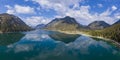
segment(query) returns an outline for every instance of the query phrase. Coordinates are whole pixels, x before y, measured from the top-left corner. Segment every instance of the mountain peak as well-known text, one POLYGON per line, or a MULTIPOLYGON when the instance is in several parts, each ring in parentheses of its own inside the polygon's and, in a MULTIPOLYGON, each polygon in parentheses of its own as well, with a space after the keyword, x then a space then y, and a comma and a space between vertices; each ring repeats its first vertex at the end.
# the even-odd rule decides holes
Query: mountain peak
POLYGON ((12 16, 17 17, 15 15, 6 13, 2 13, 1 15, 0 13, 0 16, 12 16))
POLYGON ((7 13, 3 13, 1 14, 0 15, 11 15, 7 13))
POLYGON ((71 18, 73 17, 67 16, 63 17, 66 18, 71 18))
POLYGON ((89 28, 97 30, 105 28, 111 26, 109 24, 103 21, 95 21, 93 22, 88 25, 89 27, 89 28))
POLYGON ((0 29, 1 34, 2 33, 9 32, 13 32, 26 31, 32 29, 27 25, 18 17, 17 16, 5 13, 1 14, 0 15, 0 23, 1 21, 0 26, 1 26, 0 29))
POLYGON ((56 18, 46 25, 47 27, 47 29, 58 30, 69 30, 67 31, 72 30, 77 30, 78 28, 78 27, 82 26, 78 23, 77 22, 74 18, 67 16, 63 18, 56 18))
POLYGON ((95 21, 92 23, 107 23, 104 21, 95 21))

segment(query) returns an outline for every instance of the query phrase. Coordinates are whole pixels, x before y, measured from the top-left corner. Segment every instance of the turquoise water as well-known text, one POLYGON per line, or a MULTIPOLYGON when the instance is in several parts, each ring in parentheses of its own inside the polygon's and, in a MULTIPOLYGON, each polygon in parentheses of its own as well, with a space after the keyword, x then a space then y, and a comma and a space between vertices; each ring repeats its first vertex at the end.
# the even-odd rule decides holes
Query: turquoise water
POLYGON ((0 34, 0 60, 120 60, 120 52, 119 48, 115 47, 115 46, 110 44, 110 43, 100 40, 96 40, 92 38, 80 35, 72 35, 66 34, 55 32, 39 30, 35 30, 35 31, 20 33, 16 33, 0 34))

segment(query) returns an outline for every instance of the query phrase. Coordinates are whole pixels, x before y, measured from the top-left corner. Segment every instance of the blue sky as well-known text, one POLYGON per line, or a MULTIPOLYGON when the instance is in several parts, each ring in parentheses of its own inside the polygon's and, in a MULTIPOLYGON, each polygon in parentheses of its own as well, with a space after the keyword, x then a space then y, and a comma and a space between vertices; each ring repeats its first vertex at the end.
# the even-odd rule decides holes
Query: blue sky
POLYGON ((98 20, 96 21, 102 20, 110 24, 114 23, 115 22, 119 19, 120 19, 120 0, 0 0, 0 13, 6 13, 13 14, 19 17, 26 23, 31 26, 35 26, 39 24, 46 24, 52 20, 52 19, 57 18, 61 18, 66 16, 70 16, 75 18, 80 24, 86 25, 92 22, 98 20))

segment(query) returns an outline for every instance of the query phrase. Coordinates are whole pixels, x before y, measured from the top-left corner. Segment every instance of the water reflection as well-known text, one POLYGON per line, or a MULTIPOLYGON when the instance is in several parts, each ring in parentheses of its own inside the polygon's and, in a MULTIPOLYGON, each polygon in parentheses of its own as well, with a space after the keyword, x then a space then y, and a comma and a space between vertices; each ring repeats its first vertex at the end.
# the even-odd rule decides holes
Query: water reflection
POLYGON ((77 34, 68 34, 56 32, 57 33, 52 33, 48 35, 53 39, 57 41, 61 41, 65 43, 73 42, 74 41, 79 37, 81 36, 77 34))
POLYGON ((25 34, 19 33, 6 33, 4 34, 0 34, 0 46, 4 46, 12 44, 20 40, 25 34))
POLYGON ((98 41, 93 39, 89 37, 83 36, 81 36, 77 38, 74 39, 76 40, 68 43, 64 43, 64 41, 61 39, 68 39, 66 38, 60 38, 65 35, 58 35, 60 34, 56 35, 57 34, 53 35, 53 37, 56 36, 56 37, 51 39, 51 35, 50 34, 52 33, 48 34, 42 32, 44 32, 46 31, 42 31, 40 32, 35 33, 31 32, 33 33, 27 33, 26 36, 23 37, 18 43, 6 46, 7 47, 0 47, 0 60, 9 60, 7 59, 12 60, 119 60, 120 58, 120 51, 118 50, 114 47, 110 45, 106 42, 102 41, 98 41), (59 39, 63 41, 58 42, 59 39))

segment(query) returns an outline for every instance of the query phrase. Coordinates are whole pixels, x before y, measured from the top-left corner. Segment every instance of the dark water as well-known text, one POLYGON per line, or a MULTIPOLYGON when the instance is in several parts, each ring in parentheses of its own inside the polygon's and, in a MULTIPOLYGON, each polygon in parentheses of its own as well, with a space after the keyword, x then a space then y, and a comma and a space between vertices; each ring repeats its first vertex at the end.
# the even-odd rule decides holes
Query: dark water
POLYGON ((89 37, 78 35, 71 35, 55 32, 45 31, 39 30, 41 31, 36 30, 36 31, 27 32, 23 33, 14 33, 4 34, 0 34, 0 60, 120 60, 120 50, 113 45, 110 44, 110 43, 100 40, 94 39, 89 37))

